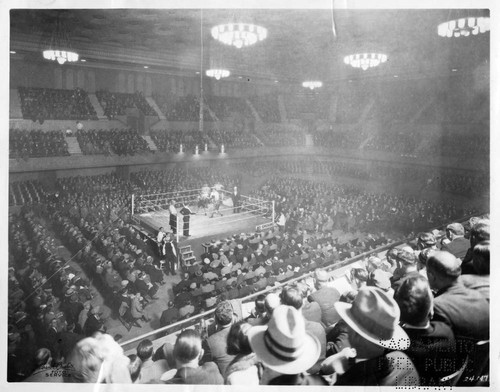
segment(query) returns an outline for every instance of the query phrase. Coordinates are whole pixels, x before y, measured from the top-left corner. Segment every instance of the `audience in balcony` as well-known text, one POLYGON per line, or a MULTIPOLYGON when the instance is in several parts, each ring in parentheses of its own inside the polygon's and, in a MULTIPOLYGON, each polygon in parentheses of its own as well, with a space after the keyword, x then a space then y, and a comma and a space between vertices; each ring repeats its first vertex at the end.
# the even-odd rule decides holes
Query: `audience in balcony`
MULTIPOLYGON (((200 106, 199 97, 195 97, 194 95, 186 95, 188 96, 178 97, 178 98, 173 105, 163 106, 162 109, 167 109, 164 113, 168 120, 173 121, 199 121, 200 115, 200 106)), ((204 107, 203 117, 205 121, 214 121, 214 120, 207 107, 204 107)))
POLYGON ((28 119, 42 123, 46 120, 97 120, 96 113, 86 92, 80 88, 69 90, 46 88, 38 88, 18 87, 21 103, 21 109, 23 114, 23 118, 28 119))
POLYGON ((104 113, 110 120, 118 116, 122 116, 126 115, 126 109, 138 108, 144 115, 156 116, 157 114, 147 101, 142 92, 136 92, 132 94, 128 93, 124 93, 110 92, 106 90, 101 90, 96 92, 96 96, 104 111, 104 113))
POLYGON ((9 129, 9 156, 12 158, 21 158, 25 159, 30 158, 64 156, 68 156, 69 155, 67 142, 62 131, 48 131, 36 130, 32 131, 15 129, 9 129))
POLYGON ((149 147, 146 141, 137 131, 130 129, 124 129, 96 130, 93 129, 89 130, 82 130, 78 132, 76 136, 83 154, 88 155, 103 154, 107 155, 116 154, 120 156, 140 154, 149 151, 149 147))

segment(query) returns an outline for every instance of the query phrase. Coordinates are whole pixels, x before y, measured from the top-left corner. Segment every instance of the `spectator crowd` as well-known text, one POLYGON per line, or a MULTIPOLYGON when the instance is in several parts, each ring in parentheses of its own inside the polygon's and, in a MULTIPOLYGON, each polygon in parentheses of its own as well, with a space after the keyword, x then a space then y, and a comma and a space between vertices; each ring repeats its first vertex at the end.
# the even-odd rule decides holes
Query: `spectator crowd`
POLYGON ((128 93, 122 93, 110 92, 106 90, 101 90, 96 92, 96 96, 104 111, 104 113, 110 120, 118 116, 122 116, 126 115, 126 108, 138 108, 145 116, 155 116, 157 115, 153 108, 149 104, 144 96, 141 92, 136 92, 132 94, 128 93))
POLYGON ((38 121, 42 124, 46 120, 97 120, 97 116, 95 111, 86 92, 80 88, 76 88, 72 90, 45 88, 37 88, 19 87, 18 89, 21 102, 21 109, 23 114, 23 118, 38 121))
POLYGON ((67 143, 62 131, 51 131, 33 130, 33 131, 14 129, 9 129, 9 156, 12 158, 22 158, 24 159, 38 157, 69 156, 67 143))
MULTIPOLYGON (((273 291, 257 296, 251 311, 245 311, 242 303, 225 294, 216 299, 213 324, 202 324, 184 330, 155 350, 151 341, 145 338, 128 358, 112 337, 100 331, 73 340, 70 348, 59 352, 56 345, 49 348, 19 344, 22 315, 16 314, 9 335, 9 367, 29 346, 34 360, 25 370, 26 381, 48 381, 46 375, 55 368, 62 369, 49 381, 68 382, 81 382, 232 385, 338 385, 414 387, 421 386, 489 386, 489 217, 473 217, 464 226, 455 222, 444 226, 443 232, 421 232, 400 246, 389 248, 383 257, 371 256, 346 271, 345 275, 335 279, 329 270, 317 266, 305 277, 286 282, 287 278, 273 291), (103 372, 94 371, 102 365, 103 372)), ((185 308, 176 310, 175 300, 161 317, 167 324, 190 314, 185 308)), ((231 241, 240 242, 233 248, 238 250, 245 239, 236 236, 226 243, 228 256, 222 251, 219 260, 223 264, 231 258, 231 241)), ((180 281, 185 286, 198 285, 196 278, 210 282, 196 273, 192 279, 180 281)), ((296 237, 296 250, 308 245, 308 236, 296 237)), ((25 224, 46 234, 25 215, 25 224)), ((197 293, 198 287, 180 293, 197 293)), ((14 282, 18 273, 12 273, 10 280, 14 282)), ((58 323, 52 319, 51 324, 55 327, 58 323)))

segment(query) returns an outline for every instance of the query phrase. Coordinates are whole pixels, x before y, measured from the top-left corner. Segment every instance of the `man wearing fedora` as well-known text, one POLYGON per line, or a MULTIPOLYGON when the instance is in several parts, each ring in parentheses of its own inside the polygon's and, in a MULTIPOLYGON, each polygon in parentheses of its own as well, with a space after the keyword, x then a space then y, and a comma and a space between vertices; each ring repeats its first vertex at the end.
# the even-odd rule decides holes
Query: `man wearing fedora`
POLYGON ((253 326, 248 332, 249 343, 253 351, 264 366, 264 370, 261 380, 261 384, 276 385, 327 385, 321 377, 314 375, 307 375, 306 371, 316 364, 321 352, 321 345, 317 338, 306 330, 305 321, 300 311, 290 306, 280 305, 274 309, 271 319, 267 325, 253 326))
POLYGON ((335 307, 339 315, 347 323, 350 346, 356 351, 356 357, 349 359, 345 365, 345 373, 337 375, 335 385, 393 386, 419 386, 419 375, 414 365, 408 356, 400 350, 406 350, 410 345, 410 340, 404 330, 399 326, 400 310, 394 299, 381 289, 374 287, 364 287, 358 293, 352 304, 337 302, 335 307))

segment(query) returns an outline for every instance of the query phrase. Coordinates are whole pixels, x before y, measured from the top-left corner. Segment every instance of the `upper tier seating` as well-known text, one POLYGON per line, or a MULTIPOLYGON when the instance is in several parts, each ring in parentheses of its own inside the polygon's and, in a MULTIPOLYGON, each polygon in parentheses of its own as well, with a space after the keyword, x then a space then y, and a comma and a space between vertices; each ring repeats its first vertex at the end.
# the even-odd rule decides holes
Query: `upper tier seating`
POLYGON ((97 120, 97 116, 86 92, 78 87, 73 90, 69 90, 46 88, 35 88, 19 87, 18 91, 20 95, 23 118, 42 122, 45 120, 97 120))

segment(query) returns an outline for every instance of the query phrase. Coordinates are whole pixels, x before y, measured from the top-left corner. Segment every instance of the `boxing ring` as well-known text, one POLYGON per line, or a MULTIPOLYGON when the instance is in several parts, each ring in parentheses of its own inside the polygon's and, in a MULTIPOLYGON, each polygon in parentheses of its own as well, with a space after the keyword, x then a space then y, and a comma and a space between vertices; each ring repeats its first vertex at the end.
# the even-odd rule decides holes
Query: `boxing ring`
POLYGON ((230 192, 223 190, 219 190, 221 202, 217 213, 214 203, 210 199, 207 207, 203 208, 203 202, 208 199, 202 197, 202 189, 191 189, 165 193, 138 195, 132 194, 132 216, 134 221, 150 232, 156 233, 161 226, 168 232, 170 231, 169 220, 170 216, 169 207, 171 200, 175 201, 178 213, 177 220, 177 242, 184 242, 188 239, 182 237, 183 217, 179 212, 181 202, 189 207, 194 214, 190 216, 190 240, 208 237, 216 238, 231 233, 250 232, 257 232, 268 229, 274 226, 275 218, 274 202, 252 196, 240 195, 240 204, 234 208, 230 192))

